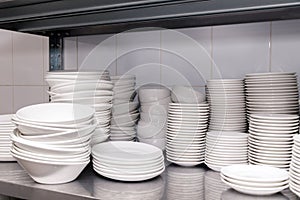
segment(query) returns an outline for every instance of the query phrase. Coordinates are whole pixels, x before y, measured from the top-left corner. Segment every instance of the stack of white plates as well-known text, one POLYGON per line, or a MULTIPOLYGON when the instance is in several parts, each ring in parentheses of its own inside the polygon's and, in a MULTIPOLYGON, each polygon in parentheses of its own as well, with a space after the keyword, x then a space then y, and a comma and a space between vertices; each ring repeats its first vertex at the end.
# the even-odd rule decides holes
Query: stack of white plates
POLYGON ((113 110, 111 122, 111 131, 110 140, 117 141, 129 141, 133 140, 136 136, 136 131, 135 126, 137 121, 139 117, 138 104, 137 102, 133 102, 136 94, 135 90, 136 78, 134 75, 122 75, 120 76, 111 76, 111 81, 113 82, 114 86, 113 90, 114 94, 113 101, 113 110))
POLYGON ((94 109, 84 105, 65 103, 44 103, 25 107, 17 111, 16 115, 11 118, 17 127, 11 136, 13 143, 11 150, 12 155, 18 162, 36 182, 47 184, 56 184, 69 182, 74 180, 81 172, 90 161, 90 139, 96 127, 97 123, 94 117, 94 109))
POLYGON ((215 80, 209 80, 207 83, 207 99, 210 106, 210 115, 209 130, 232 131, 246 132, 247 123, 246 118, 245 96, 244 91, 244 83, 242 79, 217 79, 215 80))
POLYGON ((297 77, 296 73, 284 72, 276 72, 274 73, 261 73, 247 74, 245 78, 246 95, 247 103, 247 110, 248 114, 267 113, 290 114, 299 114, 298 94, 298 90, 297 77))
POLYGON ((139 99, 141 106, 140 120, 137 126, 137 136, 139 141, 145 143, 153 145, 163 150, 165 149, 166 143, 166 132, 167 126, 166 126, 168 107, 171 100, 171 96, 170 98, 171 93, 169 89, 165 87, 158 85, 145 85, 139 89, 139 99))
POLYGON ((285 169, 288 169, 291 159, 292 154, 293 136, 299 132, 299 119, 298 115, 271 114, 252 114, 249 118, 249 160, 250 164, 260 164, 272 166, 285 169))
POLYGON ((164 159, 162 151, 156 147, 146 144, 136 142, 122 141, 116 141, 112 142, 107 142, 95 145, 92 150, 93 160, 93 167, 96 172, 102 176, 116 180, 125 181, 142 181, 150 179, 160 175, 165 170, 164 159))
POLYGON ((209 108, 207 103, 199 104, 186 104, 170 103, 168 112, 167 133, 166 137, 167 139, 166 149, 167 155, 167 160, 173 163, 184 166, 194 166, 203 163, 205 155, 205 137, 207 130, 208 119, 209 113, 209 108))
POLYGON ((300 158, 300 137, 299 135, 295 135, 297 136, 294 136, 294 142, 292 154, 292 159, 289 172, 290 174, 290 190, 294 192, 299 198, 300 196, 300 158))
POLYGON ((197 167, 188 168, 177 166, 172 165, 167 167, 167 199, 170 200, 189 200, 191 199, 204 200, 204 175, 206 171, 205 169, 197 167))
POLYGON ((11 156, 10 152, 11 144, 10 135, 16 127, 15 126, 11 121, 11 119, 12 115, 0 115, 0 161, 15 161, 15 159, 11 156))
POLYGON ((51 97, 51 102, 56 102, 75 103, 92 106, 96 110, 95 117, 97 119, 98 125, 96 130, 92 138, 91 145, 93 145, 105 141, 109 136, 111 115, 111 111, 113 95, 113 90, 112 92, 113 85, 109 78, 109 72, 105 71, 89 72, 80 72, 58 71, 53 72, 48 72, 45 77, 45 79, 48 83, 50 87, 49 93, 51 97))
POLYGON ((221 173, 210 170, 206 172, 204 178, 205 196, 205 200, 216 200, 220 199, 222 192, 226 191, 230 187, 223 183, 220 176, 220 174, 221 173))
POLYGON ((207 132, 206 141, 206 145, 205 164, 210 168, 216 171, 220 171, 222 167, 234 164, 248 164, 248 134, 244 133, 234 132, 210 131, 212 132, 207 132))
POLYGON ((232 166, 223 167, 221 171, 221 175, 222 181, 234 189, 242 193, 253 195, 269 195, 274 194, 288 188, 289 182, 289 175, 286 170, 280 169, 274 167, 254 165, 230 165, 232 166))
POLYGON ((96 176, 92 179, 93 191, 93 197, 97 199, 112 200, 120 199, 137 200, 145 199, 146 200, 158 200, 162 199, 165 191, 165 183, 164 179, 160 176, 147 181, 137 182, 126 182, 116 181, 105 178, 100 178, 96 176))

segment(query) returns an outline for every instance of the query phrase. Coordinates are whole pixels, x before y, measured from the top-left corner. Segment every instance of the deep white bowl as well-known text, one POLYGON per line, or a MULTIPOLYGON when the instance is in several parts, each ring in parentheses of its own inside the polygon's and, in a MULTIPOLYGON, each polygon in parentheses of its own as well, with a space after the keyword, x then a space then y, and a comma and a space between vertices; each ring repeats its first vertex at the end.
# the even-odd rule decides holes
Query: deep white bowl
POLYGON ((155 121, 149 122, 145 122, 141 120, 140 120, 137 126, 137 133, 138 137, 146 139, 153 138, 164 138, 166 133, 166 124, 161 122, 153 122, 155 121))
POLYGON ((140 102, 144 103, 149 102, 155 102, 161 99, 165 99, 165 98, 170 96, 171 94, 169 89, 164 87, 154 86, 153 87, 149 86, 150 87, 145 86, 145 87, 140 88, 138 92, 140 102))
POLYGON ((13 156, 18 162, 25 170, 33 180, 39 183, 46 184, 58 184, 67 183, 72 181, 75 180, 87 165, 90 161, 82 162, 67 163, 57 162, 37 161, 34 159, 24 158, 18 155, 12 154, 13 156))
POLYGON ((139 112, 132 112, 134 113, 130 113, 121 115, 114 116, 111 121, 114 124, 120 124, 125 123, 136 120, 139 116, 139 112))

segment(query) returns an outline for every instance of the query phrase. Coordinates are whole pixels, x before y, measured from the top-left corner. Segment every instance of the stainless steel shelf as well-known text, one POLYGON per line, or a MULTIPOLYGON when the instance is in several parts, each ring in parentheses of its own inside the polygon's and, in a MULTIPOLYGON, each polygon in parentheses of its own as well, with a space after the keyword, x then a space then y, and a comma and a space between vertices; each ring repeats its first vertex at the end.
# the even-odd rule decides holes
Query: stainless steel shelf
POLYGON ((63 0, 57 1, 28 0, 21 4, 20 1, 12 0, 10 6, 0 3, 0 28, 43 34, 47 32, 60 31, 67 32, 70 36, 107 33, 115 33, 134 28, 149 27, 177 28, 237 23, 254 22, 275 20, 294 19, 300 18, 300 0, 147 0, 104 0, 100 1, 96 0, 63 0))

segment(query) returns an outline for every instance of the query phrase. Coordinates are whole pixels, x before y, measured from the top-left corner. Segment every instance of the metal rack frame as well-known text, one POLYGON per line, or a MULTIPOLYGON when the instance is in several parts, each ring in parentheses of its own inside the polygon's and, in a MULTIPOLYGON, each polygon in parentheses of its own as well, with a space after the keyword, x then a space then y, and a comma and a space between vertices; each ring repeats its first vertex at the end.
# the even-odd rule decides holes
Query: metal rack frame
POLYGON ((63 37, 98 34, 116 33, 131 29, 145 27, 178 28, 196 27, 203 26, 242 23, 294 19, 300 19, 300 0, 100 0, 25 0, 20 3, 20 1, 14 0, 0 3, 0 28, 26 32, 35 34, 46 35, 50 37, 50 65, 51 70, 63 69, 63 37))

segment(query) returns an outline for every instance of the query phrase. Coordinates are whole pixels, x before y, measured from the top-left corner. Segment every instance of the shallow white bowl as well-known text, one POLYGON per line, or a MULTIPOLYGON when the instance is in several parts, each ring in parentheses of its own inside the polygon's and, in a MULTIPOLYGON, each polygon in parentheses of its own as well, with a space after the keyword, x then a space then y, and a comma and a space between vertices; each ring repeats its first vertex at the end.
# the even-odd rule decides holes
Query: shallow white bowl
POLYGON ((165 138, 160 139, 158 138, 154 139, 150 138, 152 139, 147 139, 138 137, 138 140, 143 143, 149 144, 157 147, 162 150, 165 150, 166 141, 165 138))
POLYGON ((19 119, 30 122, 46 123, 61 124, 70 124, 83 122, 89 119, 94 115, 95 111, 94 109, 88 106, 81 105, 77 104, 65 103, 44 103, 42 104, 38 104, 24 107, 17 111, 16 115, 19 119))

